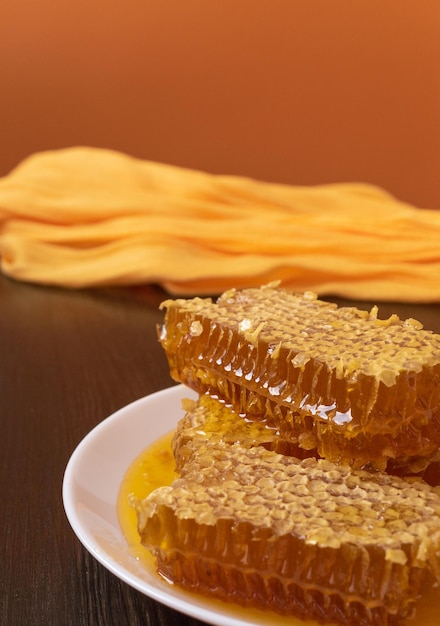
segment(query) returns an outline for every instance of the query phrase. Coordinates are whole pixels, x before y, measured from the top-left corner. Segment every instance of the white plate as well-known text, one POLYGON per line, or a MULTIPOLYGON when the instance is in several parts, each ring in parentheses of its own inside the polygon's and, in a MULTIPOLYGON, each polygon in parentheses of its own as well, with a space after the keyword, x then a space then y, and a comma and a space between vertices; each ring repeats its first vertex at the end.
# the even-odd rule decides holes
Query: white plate
MULTIPOLYGON (((68 519, 76 535, 88 551, 111 572, 136 589, 155 600, 180 612, 217 626, 246 626, 258 624, 266 626, 280 626, 282 618, 272 614, 259 611, 250 611, 248 617, 243 610, 234 605, 221 602, 214 603, 183 591, 166 582, 139 562, 129 547, 119 525, 117 510, 117 501, 121 483, 128 468, 143 450, 163 435, 175 428, 178 420, 182 417, 181 400, 185 397, 195 397, 195 393, 180 385, 153 394, 137 401, 118 411, 94 428, 76 448, 66 468, 63 484, 63 502, 68 519)), ((289 626, 306 623, 290 617, 289 626)))
MULTIPOLYGON (((144 449, 175 428, 178 420, 182 417, 181 400, 185 397, 195 397, 195 393, 180 384, 153 394, 137 401, 118 411, 94 428, 76 448, 66 468, 63 485, 63 498, 66 514, 75 533, 87 550, 110 571, 125 582, 151 598, 180 612, 216 626, 279 626, 288 620, 289 626, 319 626, 313 621, 305 622, 294 617, 284 618, 269 612, 244 610, 232 604, 211 601, 181 590, 166 582, 138 560, 124 537, 118 521, 117 502, 122 481, 128 468, 144 449)), ((440 623, 429 605, 438 606, 439 596, 437 590, 431 599, 427 598, 418 609, 417 622, 429 625, 440 623)))

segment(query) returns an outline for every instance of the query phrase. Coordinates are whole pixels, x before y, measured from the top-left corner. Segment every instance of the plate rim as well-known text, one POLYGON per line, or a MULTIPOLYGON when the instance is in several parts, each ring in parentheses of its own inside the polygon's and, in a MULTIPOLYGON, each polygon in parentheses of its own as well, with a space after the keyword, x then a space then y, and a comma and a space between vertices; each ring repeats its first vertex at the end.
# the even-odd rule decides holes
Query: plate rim
MULTIPOLYGON (((62 501, 67 519, 76 537, 88 552, 110 572, 125 583, 150 598, 176 611, 215 626, 248 626, 252 625, 271 626, 271 622, 280 623, 278 616, 265 615, 262 622, 231 615, 234 610, 244 610, 240 607, 225 603, 225 610, 214 609, 204 605, 211 601, 199 596, 188 597, 188 592, 172 586, 173 592, 166 587, 167 582, 158 580, 158 587, 154 587, 131 572, 119 563, 92 538, 90 530, 84 526, 78 512, 78 504, 75 500, 75 478, 82 460, 88 449, 96 439, 108 432, 123 419, 129 421, 129 414, 151 403, 167 398, 176 403, 185 397, 197 397, 194 391, 181 384, 177 384, 159 390, 138 399, 120 408, 93 427, 75 447, 68 461, 64 472, 62 484, 62 501)), ((140 446, 139 453, 155 440, 140 446)), ((123 540, 125 539, 118 520, 118 529, 123 540)), ((120 476, 120 485, 126 472, 120 476)), ((131 460, 134 461, 137 456, 135 452, 131 460)), ((169 428, 164 428, 163 433, 169 432, 169 428)), ((131 550, 127 542, 127 551, 131 550)), ((117 514, 115 501, 115 514, 117 514)), ((157 435, 154 440, 161 436, 157 435)))

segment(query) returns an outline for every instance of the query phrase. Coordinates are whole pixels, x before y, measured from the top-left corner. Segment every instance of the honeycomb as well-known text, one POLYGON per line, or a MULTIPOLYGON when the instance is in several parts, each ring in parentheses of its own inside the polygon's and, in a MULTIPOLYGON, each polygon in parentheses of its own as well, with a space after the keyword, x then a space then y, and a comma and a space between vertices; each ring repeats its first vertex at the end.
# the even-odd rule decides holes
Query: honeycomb
POLYGON ((278 453, 299 458, 306 458, 313 455, 314 451, 307 451, 287 440, 282 439, 276 429, 268 426, 262 421, 252 421, 236 414, 233 409, 207 395, 202 395, 196 401, 185 399, 182 407, 186 410, 184 417, 179 421, 172 440, 172 449, 176 465, 176 471, 180 473, 184 465, 193 454, 197 453, 198 448, 208 442, 240 443, 245 447, 261 446, 278 453))
POLYGON ((156 555, 159 574, 185 588, 244 605, 271 609, 279 613, 355 626, 382 626, 395 624, 413 615, 415 601, 424 585, 440 579, 440 491, 421 481, 409 481, 381 472, 372 473, 314 458, 299 460, 268 450, 261 446, 246 447, 220 440, 199 443, 195 452, 188 455, 178 478, 169 486, 161 487, 137 504, 138 528, 142 543, 156 555))
POLYGON ((411 319, 403 321, 394 315, 385 320, 378 319, 376 307, 369 312, 352 307, 341 307, 319 300, 313 293, 295 294, 271 285, 260 288, 225 292, 215 303, 209 298, 166 300, 162 306, 166 311, 164 323, 158 330, 160 341, 168 358, 171 376, 202 394, 206 393, 227 403, 238 413, 276 429, 280 439, 337 463, 348 464, 355 468, 385 469, 390 465, 404 473, 421 471, 437 456, 440 444, 440 336, 422 329, 420 323, 411 319))
MULTIPOLYGON (((312 457, 318 458, 317 450, 311 449, 305 450, 290 440, 281 438, 278 430, 269 426, 263 421, 252 421, 244 416, 238 414, 229 406, 205 394, 194 400, 185 399, 183 403, 184 415, 179 421, 172 440, 172 447, 175 463, 175 468, 178 473, 182 470, 183 466, 193 454, 196 454, 199 447, 209 442, 239 443, 245 447, 262 446, 269 450, 285 455, 301 459, 312 457)), ((387 469, 388 473, 408 478, 420 478, 432 486, 440 486, 440 462, 434 459, 425 468, 425 462, 421 471, 415 466, 412 472, 408 472, 408 468, 390 463, 387 469)))
POLYGON ((198 401, 186 401, 186 414, 179 423, 172 444, 179 478, 136 504, 140 540, 156 557, 158 571, 164 578, 187 589, 241 604, 348 626, 393 626, 414 615, 415 601, 427 586, 440 583, 440 489, 429 485, 440 483, 440 337, 422 329, 416 320, 378 319, 376 307, 369 312, 322 302, 312 293, 297 295, 270 285, 257 289, 225 292, 215 303, 210 298, 164 301, 165 319, 158 332, 174 378, 199 392, 198 401), (410 473, 426 480, 401 477, 410 473))

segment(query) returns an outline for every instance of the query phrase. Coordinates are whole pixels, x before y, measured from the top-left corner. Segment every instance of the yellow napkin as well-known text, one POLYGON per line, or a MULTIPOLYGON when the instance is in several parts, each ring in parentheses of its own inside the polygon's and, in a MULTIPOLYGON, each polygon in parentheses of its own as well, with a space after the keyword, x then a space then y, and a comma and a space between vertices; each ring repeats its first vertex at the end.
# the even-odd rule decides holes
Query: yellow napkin
POLYGON ((313 186, 297 186, 274 184, 236 176, 220 176, 134 158, 114 151, 85 147, 74 148, 38 153, 25 160, 8 175, 0 179, 0 251, 2 272, 19 280, 71 287, 159 283, 172 294, 213 294, 228 288, 258 285, 276 279, 296 291, 312 290, 321 295, 337 295, 360 299, 411 301, 440 301, 440 212, 415 208, 399 201, 381 189, 367 184, 337 184, 313 186))

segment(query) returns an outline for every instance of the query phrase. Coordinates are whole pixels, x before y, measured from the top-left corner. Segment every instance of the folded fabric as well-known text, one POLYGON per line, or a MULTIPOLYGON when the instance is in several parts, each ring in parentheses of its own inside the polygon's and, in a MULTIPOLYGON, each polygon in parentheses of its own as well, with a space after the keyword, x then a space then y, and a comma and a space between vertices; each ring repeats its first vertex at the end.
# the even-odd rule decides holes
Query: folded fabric
POLYGON ((156 282, 174 295, 214 294, 231 287, 253 286, 275 280, 296 291, 310 290, 322 295, 336 295, 359 299, 427 302, 440 300, 440 212, 413 207, 397 200, 382 189, 366 184, 347 183, 312 186, 280 185, 237 176, 221 176, 135 158, 115 151, 86 147, 76 147, 33 154, 0 181, 0 250, 2 271, 15 279, 74 288, 104 285, 129 285, 156 282))

